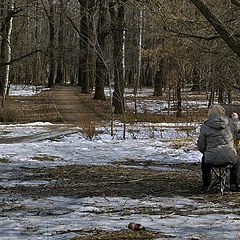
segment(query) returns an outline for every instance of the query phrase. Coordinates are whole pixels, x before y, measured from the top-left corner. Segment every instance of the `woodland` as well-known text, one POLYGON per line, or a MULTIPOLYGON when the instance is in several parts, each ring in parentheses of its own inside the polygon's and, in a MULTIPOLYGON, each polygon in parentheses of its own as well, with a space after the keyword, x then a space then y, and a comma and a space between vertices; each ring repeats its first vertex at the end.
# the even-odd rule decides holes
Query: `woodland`
POLYGON ((154 96, 175 97, 177 104, 177 117, 182 115, 182 92, 187 86, 190 91, 205 91, 210 106, 216 98, 219 103, 231 103, 233 97, 239 91, 239 58, 240 54, 239 27, 240 0, 182 0, 178 1, 160 0, 19 0, 0 0, 0 93, 2 101, 1 112, 4 107, 4 103, 10 84, 20 84, 43 85, 52 88, 59 84, 68 84, 81 86, 81 92, 87 94, 94 92, 93 99, 106 101, 105 87, 113 87, 113 92, 111 100, 115 114, 124 113, 124 92, 126 87, 133 87, 133 93, 137 95, 138 90, 145 86, 154 88, 154 96))
POLYGON ((0 238, 17 240, 44 239, 58 240, 69 239, 91 240, 96 239, 140 239, 239 239, 240 204, 239 194, 226 190, 223 196, 217 188, 207 193, 201 193, 201 153, 197 150, 196 143, 200 128, 200 123, 207 114, 207 107, 216 102, 230 105, 239 104, 240 76, 240 53, 239 26, 240 0, 0 0, 0 191, 0 238), (83 104, 85 108, 77 108, 80 117, 71 125, 60 116, 58 109, 66 109, 69 116, 69 101, 72 106, 83 104), (57 89, 77 90, 77 96, 56 101, 57 89), (128 226, 132 223, 140 223, 146 228, 142 231, 133 231, 128 226), (93 116, 105 121, 91 120, 92 112, 84 112, 86 108, 94 112, 93 116), (34 95, 26 94, 34 88, 34 95), (6 118, 6 112, 11 106, 11 110, 6 118), (19 94, 23 89, 26 95, 19 94))

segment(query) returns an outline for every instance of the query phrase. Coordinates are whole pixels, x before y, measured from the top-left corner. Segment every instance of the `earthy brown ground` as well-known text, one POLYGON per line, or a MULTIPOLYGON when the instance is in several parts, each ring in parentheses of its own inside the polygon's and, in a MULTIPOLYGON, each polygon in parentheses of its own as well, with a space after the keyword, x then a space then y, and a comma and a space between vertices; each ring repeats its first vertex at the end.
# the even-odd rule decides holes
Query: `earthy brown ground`
POLYGON ((42 121, 42 122, 63 123, 76 123, 78 124, 86 119, 93 121, 97 121, 100 119, 98 113, 93 111, 95 110, 90 107, 85 105, 83 101, 80 100, 79 94, 79 90, 77 87, 65 86, 57 87, 50 91, 45 91, 40 94, 33 96, 11 96, 6 99, 5 106, 3 116, 5 122, 16 122, 20 123, 42 121))
POLYGON ((177 195, 190 196, 199 193, 199 166, 188 166, 188 170, 182 165, 177 167, 179 171, 174 171, 162 172, 149 169, 144 169, 128 168, 120 166, 84 166, 75 165, 71 166, 67 166, 50 169, 38 169, 34 170, 30 169, 26 170, 24 176, 19 176, 19 180, 55 180, 44 186, 23 186, 11 189, 15 191, 31 195, 44 196, 54 195, 84 197, 105 196, 120 197, 141 198, 150 195, 158 197, 161 196, 170 196, 177 195))
POLYGON ((208 200, 212 198, 218 201, 221 199, 221 201, 236 200, 235 197, 239 198, 239 194, 231 193, 226 190, 226 195, 221 196, 219 189, 212 190, 207 194, 201 193, 201 177, 199 164, 178 164, 174 165, 164 165, 163 167, 168 167, 170 171, 158 171, 146 168, 142 169, 134 168, 123 166, 89 166, 73 165, 53 168, 31 169, 22 169, 16 176, 16 180, 48 180, 49 184, 30 187, 32 186, 19 186, 11 188, 11 191, 29 195, 36 197, 48 196, 52 195, 59 196, 92 197, 102 197, 104 196, 119 197, 142 198, 147 196, 162 197, 178 196, 189 197, 198 196, 208 200))
MULTIPOLYGON (((93 119, 94 121, 105 120, 111 120, 111 106, 109 97, 107 101, 93 100, 93 94, 82 94, 77 86, 61 86, 49 91, 45 91, 40 94, 33 96, 13 96, 7 97, 5 104, 5 108, 2 119, 6 122, 19 122, 23 123, 28 122, 34 122, 39 121, 56 123, 61 122, 78 123, 84 121, 93 119)), ((131 122, 141 121, 152 122, 161 122, 202 121, 206 115, 206 109, 201 109, 192 109, 190 114, 183 114, 182 118, 177 118, 174 116, 170 116, 155 114, 151 114, 147 112, 143 113, 134 114, 132 110, 126 108, 126 121, 131 122)), ((147 97, 139 97, 139 99, 160 100, 164 97, 149 96, 147 97)), ((122 115, 114 115, 114 119, 124 120, 122 115)))

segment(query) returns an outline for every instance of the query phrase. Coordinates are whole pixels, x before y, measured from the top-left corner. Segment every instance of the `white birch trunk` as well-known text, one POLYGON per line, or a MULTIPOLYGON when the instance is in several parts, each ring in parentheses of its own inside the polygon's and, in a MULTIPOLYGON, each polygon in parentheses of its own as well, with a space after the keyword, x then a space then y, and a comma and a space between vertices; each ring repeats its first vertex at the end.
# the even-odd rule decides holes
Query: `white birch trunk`
POLYGON ((142 42, 143 28, 143 11, 144 10, 140 9, 139 16, 139 28, 138 45, 138 54, 137 71, 135 80, 134 95, 134 111, 136 115, 137 113, 137 95, 140 81, 141 71, 142 53, 142 49, 141 51, 142 46, 142 42))
POLYGON ((142 46, 142 42, 143 28, 143 11, 144 10, 140 9, 139 18, 139 35, 138 52, 138 70, 137 79, 138 77, 137 82, 139 86, 140 81, 141 71, 142 53, 142 49, 141 51, 142 46))
POLYGON ((126 32, 127 31, 123 30, 123 44, 122 48, 123 52, 122 50, 123 54, 122 62, 123 70, 123 79, 125 82, 126 69, 126 63, 125 65, 126 57, 125 55, 127 54, 125 54, 126 42, 126 32))
MULTIPOLYGON (((7 62, 10 62, 11 60, 12 53, 11 48, 11 36, 13 24, 13 18, 12 16, 9 22, 9 27, 7 35, 7 62)), ((8 64, 6 68, 5 83, 3 97, 4 100, 6 97, 7 90, 9 82, 10 68, 10 64, 8 64)), ((11 0, 11 4, 10 11, 13 11, 14 9, 14 0, 11 0)))

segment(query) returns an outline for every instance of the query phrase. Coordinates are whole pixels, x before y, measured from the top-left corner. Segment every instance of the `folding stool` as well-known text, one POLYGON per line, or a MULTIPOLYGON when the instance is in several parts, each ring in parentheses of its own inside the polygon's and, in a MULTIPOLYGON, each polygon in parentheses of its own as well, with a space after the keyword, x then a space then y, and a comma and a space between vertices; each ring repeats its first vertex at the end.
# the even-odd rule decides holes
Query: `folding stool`
POLYGON ((228 188, 226 181, 227 175, 232 166, 232 164, 230 163, 226 163, 226 164, 215 166, 217 165, 211 165, 211 171, 213 174, 214 181, 211 183, 207 190, 208 191, 215 188, 219 185, 220 185, 220 190, 222 195, 223 195, 225 187, 228 188))

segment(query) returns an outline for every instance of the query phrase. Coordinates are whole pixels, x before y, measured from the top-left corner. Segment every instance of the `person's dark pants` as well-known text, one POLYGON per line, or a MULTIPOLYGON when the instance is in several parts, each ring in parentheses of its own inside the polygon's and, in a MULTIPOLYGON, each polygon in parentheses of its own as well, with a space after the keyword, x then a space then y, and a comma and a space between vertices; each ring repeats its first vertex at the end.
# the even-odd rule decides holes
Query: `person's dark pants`
MULTIPOLYGON (((210 186, 211 182, 211 169, 212 167, 205 163, 204 156, 203 154, 201 166, 202 173, 202 177, 203 187, 207 187, 210 186)), ((239 180, 240 170, 240 161, 238 158, 238 160, 230 169, 230 185, 240 186, 239 180)))
POLYGON ((211 167, 205 163, 205 159, 203 154, 201 165, 202 175, 202 179, 203 187, 207 187, 206 188, 210 186, 211 182, 211 167))

